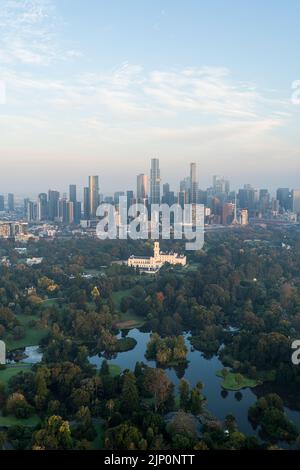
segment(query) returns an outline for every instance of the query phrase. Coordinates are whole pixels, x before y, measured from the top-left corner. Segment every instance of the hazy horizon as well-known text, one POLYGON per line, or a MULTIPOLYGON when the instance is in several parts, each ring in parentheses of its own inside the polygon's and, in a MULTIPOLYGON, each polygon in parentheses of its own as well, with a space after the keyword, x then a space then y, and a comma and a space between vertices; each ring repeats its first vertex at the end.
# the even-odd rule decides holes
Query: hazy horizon
POLYGON ((136 188, 136 174, 149 172, 151 157, 159 157, 163 182, 168 182, 173 190, 178 190, 179 180, 189 174, 189 162, 197 162, 200 188, 211 186, 212 175, 218 174, 229 179, 234 190, 248 183, 258 188, 267 188, 274 192, 277 187, 300 188, 300 143, 299 128, 300 106, 292 103, 292 83, 300 79, 300 66, 297 60, 300 35, 298 24, 300 4, 274 1, 255 1, 214 0, 210 2, 162 0, 155 2, 133 0, 89 1, 88 6, 80 0, 2 0, 0 8, 0 78, 2 93, 0 97, 1 155, 0 194, 12 192, 18 195, 35 195, 50 188, 67 192, 69 183, 76 183, 80 189, 87 184, 88 175, 100 175, 100 191, 105 193, 136 188))

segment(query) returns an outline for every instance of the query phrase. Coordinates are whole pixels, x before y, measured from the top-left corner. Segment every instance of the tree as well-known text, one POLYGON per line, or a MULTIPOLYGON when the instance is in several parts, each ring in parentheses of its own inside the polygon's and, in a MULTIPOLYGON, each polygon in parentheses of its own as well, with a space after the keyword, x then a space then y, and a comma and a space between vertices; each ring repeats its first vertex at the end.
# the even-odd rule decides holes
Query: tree
POLYGON ((191 391, 190 406, 191 412, 196 415, 200 414, 202 410, 202 397, 198 388, 196 387, 191 391))
POLYGON ((238 386, 240 387, 243 381, 243 377, 242 374, 238 373, 235 376, 235 380, 238 386))
POLYGON ((166 402, 170 395, 172 391, 172 384, 166 374, 162 369, 158 368, 157 369, 147 368, 145 375, 145 387, 148 392, 151 393, 154 398, 154 408, 156 413, 162 405, 166 402))
POLYGON ((64 421, 60 416, 51 416, 47 421, 45 427, 35 433, 33 439, 33 450, 38 448, 46 450, 69 450, 73 448, 73 440, 71 434, 70 427, 68 421, 64 421))
POLYGON ((121 404, 122 408, 125 413, 131 413, 139 409, 139 394, 138 389, 136 385, 136 378, 132 372, 126 372, 123 378, 123 382, 121 398, 121 404))
POLYGON ((100 375, 102 376, 109 375, 109 367, 107 361, 104 359, 101 365, 100 371, 100 375))
POLYGON ((190 394, 189 385, 188 381, 183 378, 183 379, 180 380, 179 388, 180 400, 180 407, 185 411, 187 411, 189 406, 190 394))

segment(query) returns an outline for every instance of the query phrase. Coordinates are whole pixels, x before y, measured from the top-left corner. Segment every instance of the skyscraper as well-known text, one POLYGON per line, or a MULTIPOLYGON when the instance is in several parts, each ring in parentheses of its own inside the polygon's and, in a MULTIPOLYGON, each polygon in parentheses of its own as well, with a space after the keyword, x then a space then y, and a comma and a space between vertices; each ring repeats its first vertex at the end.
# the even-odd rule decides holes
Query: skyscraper
POLYGON ((88 187, 85 187, 84 190, 84 208, 83 206, 84 219, 86 220, 90 219, 90 192, 88 187))
POLYGON ((277 191, 276 195, 277 199, 279 202, 281 209, 286 210, 290 210, 291 208, 291 194, 289 188, 278 188, 277 191))
POLYGON ((69 187, 69 200, 75 204, 77 201, 77 188, 75 184, 70 184, 69 187))
POLYGON ((150 203, 153 204, 160 204, 160 190, 161 180, 160 176, 159 159, 155 158, 154 157, 151 161, 150 182, 150 203))
POLYGON ((137 176, 137 200, 138 202, 142 202, 146 199, 148 198, 148 179, 147 175, 143 174, 141 174, 137 176))
POLYGON ((300 189, 293 189, 292 192, 292 208, 293 212, 298 213, 296 214, 300 215, 300 189))
POLYGON ((59 209, 59 201, 60 193, 57 191, 49 190, 48 195, 48 214, 49 220, 55 220, 57 217, 58 219, 59 209))
POLYGON ((0 212, 3 212, 5 209, 5 203, 4 196, 2 195, 0 195, 0 212))
POLYGON ((10 194, 12 193, 8 194, 8 211, 10 212, 14 212, 15 209, 14 194, 10 194))
POLYGON ((97 176, 90 176, 89 179, 89 195, 90 213, 90 217, 95 220, 98 206, 99 206, 99 177, 97 176))
POLYGON ((47 220, 48 216, 48 201, 47 194, 45 193, 41 193, 38 197, 37 213, 37 217, 39 221, 42 221, 47 220))
POLYGON ((195 204, 197 203, 198 186, 197 175, 197 168, 196 163, 191 163, 190 166, 190 203, 195 204))

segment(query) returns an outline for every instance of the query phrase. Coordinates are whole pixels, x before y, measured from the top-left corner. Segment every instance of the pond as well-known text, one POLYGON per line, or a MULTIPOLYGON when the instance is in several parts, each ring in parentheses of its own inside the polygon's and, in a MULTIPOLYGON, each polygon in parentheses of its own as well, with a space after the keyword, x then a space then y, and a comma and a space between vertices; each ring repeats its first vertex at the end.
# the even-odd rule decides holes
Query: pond
MULTIPOLYGON (((205 358, 203 353, 193 349, 188 338, 190 334, 185 334, 185 342, 188 349, 187 359, 189 361, 186 368, 167 368, 166 372, 178 391, 179 380, 183 377, 189 382, 192 387, 199 381, 204 382, 204 394, 207 400, 207 409, 217 418, 222 422, 229 413, 234 415, 240 431, 248 435, 257 435, 257 431, 252 426, 248 419, 248 409, 256 402, 258 395, 256 389, 245 388, 238 393, 230 391, 223 391, 221 385, 222 379, 216 376, 216 372, 223 369, 223 365, 216 355, 210 358, 205 358)), ((118 365, 122 370, 127 369, 134 370, 136 362, 142 362, 151 367, 156 367, 155 361, 148 361, 145 357, 146 348, 150 337, 150 333, 142 332, 136 328, 128 332, 128 337, 134 338, 137 342, 136 347, 132 350, 127 352, 117 353, 108 363, 118 365)), ((289 418, 297 425, 300 431, 300 411, 286 407, 285 410, 289 418)), ((98 356, 90 357, 90 363, 96 365, 99 369, 104 358, 98 356)), ((283 394, 276 390, 282 397, 284 400, 283 394)), ((272 391, 268 389, 268 394, 272 391)))

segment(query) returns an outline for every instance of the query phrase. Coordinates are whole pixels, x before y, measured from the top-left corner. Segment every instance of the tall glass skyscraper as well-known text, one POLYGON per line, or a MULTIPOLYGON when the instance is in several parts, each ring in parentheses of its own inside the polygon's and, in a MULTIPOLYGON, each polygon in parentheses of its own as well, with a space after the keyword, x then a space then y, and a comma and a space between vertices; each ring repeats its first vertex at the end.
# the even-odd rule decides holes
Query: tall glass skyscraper
POLYGON ((150 181, 150 203, 153 204, 160 204, 160 193, 161 187, 160 189, 161 183, 160 172, 159 163, 159 159, 155 158, 151 159, 150 181))
POLYGON ((197 203, 198 186, 197 175, 197 168, 196 163, 191 163, 190 166, 190 203, 194 204, 197 203))
POLYGON ((147 175, 143 174, 141 174, 137 176, 137 198, 138 202, 144 201, 148 196, 148 179, 147 175))
POLYGON ((90 215, 91 219, 96 218, 97 207, 98 209, 99 203, 99 177, 97 176, 90 176, 89 179, 89 197, 90 211, 90 215))

